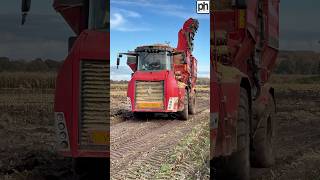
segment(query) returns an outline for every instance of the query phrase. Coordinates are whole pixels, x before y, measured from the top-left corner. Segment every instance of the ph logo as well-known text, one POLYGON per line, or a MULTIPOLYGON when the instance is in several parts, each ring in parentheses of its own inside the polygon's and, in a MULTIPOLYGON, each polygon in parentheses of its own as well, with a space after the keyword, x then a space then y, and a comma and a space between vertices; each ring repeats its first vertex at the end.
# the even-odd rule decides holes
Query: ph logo
POLYGON ((210 5, 210 1, 208 0, 197 0, 196 7, 197 5, 196 9, 197 7, 197 13, 200 14, 209 14, 210 5))

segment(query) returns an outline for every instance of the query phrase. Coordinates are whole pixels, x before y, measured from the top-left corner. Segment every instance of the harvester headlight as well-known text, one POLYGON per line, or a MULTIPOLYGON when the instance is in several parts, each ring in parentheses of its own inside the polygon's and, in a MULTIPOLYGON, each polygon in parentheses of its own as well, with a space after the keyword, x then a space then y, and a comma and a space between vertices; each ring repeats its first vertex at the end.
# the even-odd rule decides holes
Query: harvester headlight
POLYGON ((64 123, 60 122, 59 124, 58 122, 58 129, 60 130, 64 130, 65 128, 65 127, 64 123))
POLYGON ((131 98, 129 97, 127 97, 127 106, 130 111, 132 108, 131 98))
POLYGON ((63 112, 55 112, 55 121, 56 133, 57 141, 60 145, 60 148, 64 150, 70 149, 69 148, 69 138, 67 130, 66 122, 65 117, 63 112))
POLYGON ((65 140, 67 136, 65 132, 61 132, 60 134, 60 138, 63 140, 65 140))
POLYGON ((59 121, 63 121, 64 120, 64 116, 63 113, 57 113, 56 116, 56 120, 59 121))

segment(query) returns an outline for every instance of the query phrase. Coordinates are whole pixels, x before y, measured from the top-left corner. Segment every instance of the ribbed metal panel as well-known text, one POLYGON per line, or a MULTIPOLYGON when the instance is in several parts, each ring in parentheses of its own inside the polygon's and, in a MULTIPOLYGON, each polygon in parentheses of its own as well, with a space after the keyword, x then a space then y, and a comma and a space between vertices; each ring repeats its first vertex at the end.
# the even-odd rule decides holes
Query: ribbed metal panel
POLYGON ((135 101, 136 109, 140 109, 139 108, 137 105, 140 103, 161 103, 162 105, 161 109, 163 109, 164 93, 164 81, 136 81, 135 85, 136 85, 135 97, 135 101))
POLYGON ((104 60, 82 60, 81 65, 80 71, 81 77, 81 90, 80 97, 81 101, 80 106, 80 131, 79 136, 80 144, 84 146, 91 145, 90 138, 91 133, 95 131, 109 131, 110 99, 110 70, 108 61, 104 60))

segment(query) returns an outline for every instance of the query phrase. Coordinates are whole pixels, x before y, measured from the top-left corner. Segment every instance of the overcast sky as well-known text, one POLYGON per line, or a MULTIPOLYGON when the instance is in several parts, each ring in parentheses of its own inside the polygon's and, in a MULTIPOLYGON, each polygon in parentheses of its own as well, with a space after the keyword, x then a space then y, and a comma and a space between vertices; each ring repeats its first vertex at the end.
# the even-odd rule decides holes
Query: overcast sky
MULTIPOLYGON (((33 0, 31 12, 28 17, 26 25, 22 27, 20 25, 21 18, 20 11, 20 0, 1 0, 0 11, 0 56, 7 56, 14 59, 24 58, 29 59, 38 58, 50 58, 60 60, 66 56, 67 50, 67 41, 68 37, 73 35, 73 33, 60 15, 55 12, 52 7, 52 0, 33 0)), ((320 38, 320 25, 319 21, 320 15, 320 0, 281 0, 281 14, 280 18, 281 22, 280 26, 281 32, 280 45, 281 49, 300 50, 320 50, 319 42, 320 38)), ((176 0, 175 4, 179 4, 187 1, 183 0, 176 0)), ((176 11, 182 16, 189 12, 181 11, 176 11)), ((155 2, 159 0, 140 0, 143 2, 155 2)), ((145 30, 154 28, 151 26, 145 27, 145 30)), ((131 2, 138 2, 135 0, 131 0, 131 2)), ((167 12, 158 12, 162 14, 167 12)), ((117 7, 121 8, 118 3, 117 7)), ((165 2, 167 0, 160 0, 165 2)), ((167 2, 174 2, 172 0, 167 2)))
POLYGON ((1 0, 0 11, 0 56, 6 56, 15 59, 23 58, 26 59, 33 59, 38 57, 46 59, 47 58, 62 60, 66 56, 67 50, 67 41, 68 37, 73 35, 73 33, 69 27, 58 13, 56 13, 52 7, 52 0, 33 0, 32 3, 31 12, 27 18, 27 23, 23 26, 20 25, 21 21, 20 4, 21 0, 1 0))

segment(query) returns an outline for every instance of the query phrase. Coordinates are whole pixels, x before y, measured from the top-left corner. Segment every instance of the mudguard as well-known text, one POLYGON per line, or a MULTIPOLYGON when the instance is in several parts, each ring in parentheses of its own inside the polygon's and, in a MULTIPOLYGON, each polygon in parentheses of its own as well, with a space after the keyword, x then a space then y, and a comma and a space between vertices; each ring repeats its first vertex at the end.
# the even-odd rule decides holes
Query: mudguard
POLYGON ((236 150, 237 146, 237 129, 236 131, 237 124, 238 108, 240 96, 240 87, 243 86, 243 88, 247 89, 249 100, 251 100, 251 96, 250 83, 249 78, 245 74, 241 72, 236 68, 228 66, 225 66, 217 62, 217 70, 213 73, 211 77, 217 77, 212 79, 211 80, 211 115, 210 119, 211 133, 211 158, 219 156, 225 156, 230 155, 236 150))

